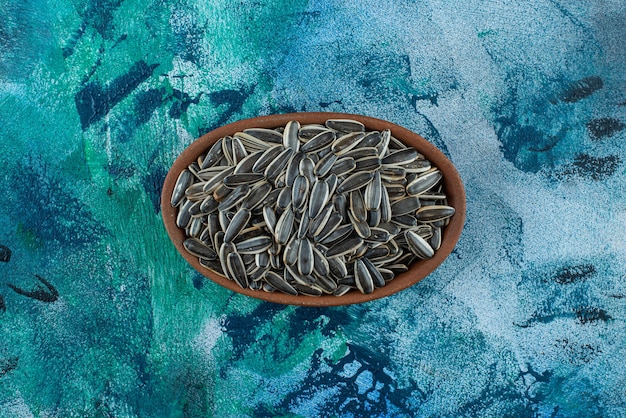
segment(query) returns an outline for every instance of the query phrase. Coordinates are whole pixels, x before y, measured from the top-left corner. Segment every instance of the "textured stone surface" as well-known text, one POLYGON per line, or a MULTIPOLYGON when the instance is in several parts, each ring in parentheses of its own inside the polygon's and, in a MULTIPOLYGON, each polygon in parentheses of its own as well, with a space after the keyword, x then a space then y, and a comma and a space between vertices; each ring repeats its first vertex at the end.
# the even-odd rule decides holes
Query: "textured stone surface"
POLYGON ((533 2, 359 1, 100 1, 0 2, 0 189, 0 415, 10 417, 47 416, 417 416, 622 417, 626 412, 626 240, 625 136, 626 112, 625 4, 618 0, 599 2, 540 0, 533 2), (190 269, 168 240, 159 213, 160 186, 173 160, 196 137, 224 123, 269 113, 323 110, 356 113, 386 119, 422 134, 452 158, 466 184, 469 215, 464 233, 453 255, 427 279, 398 295, 361 305, 317 310, 268 304, 223 290, 190 269))

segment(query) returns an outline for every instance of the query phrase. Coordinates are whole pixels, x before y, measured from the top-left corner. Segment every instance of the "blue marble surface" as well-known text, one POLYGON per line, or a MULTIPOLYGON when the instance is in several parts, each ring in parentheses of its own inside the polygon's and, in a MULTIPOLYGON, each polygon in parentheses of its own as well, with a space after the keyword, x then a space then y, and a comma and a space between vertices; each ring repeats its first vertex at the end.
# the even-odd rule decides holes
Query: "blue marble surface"
POLYGON ((626 3, 619 0, 454 1, 271 1, 30 0, 0 3, 0 258, 0 417, 254 417, 277 416, 322 417, 626 417, 626 178, 624 164, 626 157, 626 3), (322 309, 275 305, 232 293, 201 277, 177 254, 162 225, 158 201, 162 182, 175 157, 198 136, 222 124, 253 116, 294 111, 339 111, 386 119, 422 134, 454 161, 466 185, 468 207, 466 228, 455 251, 438 270, 414 287, 391 297, 360 305, 322 309))

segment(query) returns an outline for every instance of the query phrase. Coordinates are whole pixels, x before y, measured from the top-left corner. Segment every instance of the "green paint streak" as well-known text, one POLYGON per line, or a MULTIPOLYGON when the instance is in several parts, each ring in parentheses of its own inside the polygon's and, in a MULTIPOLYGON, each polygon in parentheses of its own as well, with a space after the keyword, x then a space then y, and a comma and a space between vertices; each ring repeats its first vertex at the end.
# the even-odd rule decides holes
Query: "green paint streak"
POLYGON ((496 35, 497 35, 497 31, 496 31, 492 29, 486 29, 488 30, 484 30, 477 33, 478 38, 481 39, 482 39, 489 36, 496 35))

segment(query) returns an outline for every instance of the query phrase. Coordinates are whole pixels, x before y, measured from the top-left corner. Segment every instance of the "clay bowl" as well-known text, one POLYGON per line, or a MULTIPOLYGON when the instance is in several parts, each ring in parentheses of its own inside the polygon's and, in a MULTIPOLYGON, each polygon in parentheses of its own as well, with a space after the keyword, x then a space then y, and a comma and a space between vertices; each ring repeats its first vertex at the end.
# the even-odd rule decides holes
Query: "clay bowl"
POLYGON ((394 294, 415 284, 430 274, 447 258, 454 248, 461 234, 464 225, 466 204, 464 188, 460 176, 451 161, 436 147, 416 133, 387 121, 359 115, 316 112, 308 112, 265 116, 240 121, 220 127, 202 136, 186 148, 174 162, 164 182, 161 199, 162 215, 167 232, 179 253, 199 272, 216 283, 233 291, 252 297, 275 303, 317 307, 347 305, 366 302, 394 294), (449 205, 455 207, 455 213, 444 230, 442 244, 440 248, 431 259, 414 262, 407 271, 398 275, 383 287, 375 289, 372 294, 363 294, 355 290, 343 296, 324 295, 319 297, 300 295, 294 296, 278 292, 268 293, 261 290, 242 289, 234 282, 201 266, 197 258, 186 251, 182 244, 185 238, 185 232, 176 225, 177 208, 173 208, 170 203, 174 186, 180 172, 195 160, 220 138, 251 127, 273 128, 284 126, 289 120, 297 120, 302 124, 323 123, 328 119, 354 119, 364 124, 367 130, 379 130, 390 129, 393 136, 407 145, 416 149, 441 170, 449 205))

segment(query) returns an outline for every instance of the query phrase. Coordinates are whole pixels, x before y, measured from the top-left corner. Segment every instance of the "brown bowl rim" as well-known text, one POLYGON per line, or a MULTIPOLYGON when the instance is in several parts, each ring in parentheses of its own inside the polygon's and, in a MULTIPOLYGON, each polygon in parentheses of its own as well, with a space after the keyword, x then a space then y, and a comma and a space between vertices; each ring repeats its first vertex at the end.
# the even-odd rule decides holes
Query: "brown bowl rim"
POLYGON ((176 249, 195 270, 216 283, 232 291, 258 299, 279 304, 320 307, 340 306, 367 302, 389 296, 413 286, 433 272, 451 254, 459 239, 465 222, 466 208, 466 197, 462 180, 454 165, 438 148, 418 134, 408 129, 388 121, 367 116, 347 113, 321 112, 297 112, 299 113, 276 114, 240 120, 217 128, 201 136, 189 145, 174 161, 164 181, 161 196, 161 206, 163 221, 167 232, 176 249), (317 297, 284 294, 278 291, 270 293, 259 290, 243 289, 234 282, 201 266, 198 259, 187 252, 182 244, 186 236, 184 231, 176 225, 176 215, 177 209, 171 206, 170 201, 174 186, 180 172, 195 160, 220 138, 251 127, 273 128, 283 126, 290 120, 297 120, 302 124, 323 123, 328 119, 351 119, 359 121, 365 125, 367 130, 379 130, 390 129, 393 136, 407 145, 414 147, 442 171, 445 190, 448 195, 448 204, 455 208, 455 213, 444 230, 442 245, 431 259, 413 262, 408 271, 398 275, 384 286, 369 294, 353 291, 343 296, 324 295, 317 297))

